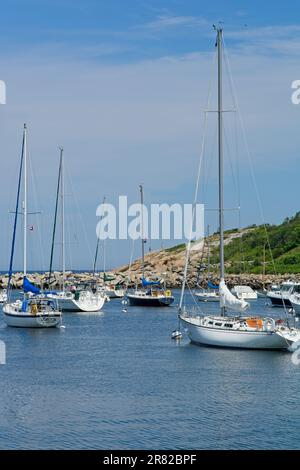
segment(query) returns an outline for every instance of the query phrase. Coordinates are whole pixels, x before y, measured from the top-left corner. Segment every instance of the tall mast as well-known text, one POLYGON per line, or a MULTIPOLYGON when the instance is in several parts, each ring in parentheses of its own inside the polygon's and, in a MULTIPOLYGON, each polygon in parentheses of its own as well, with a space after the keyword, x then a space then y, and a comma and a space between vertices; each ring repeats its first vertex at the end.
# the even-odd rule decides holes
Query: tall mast
POLYGON ((27 128, 25 123, 24 126, 23 136, 24 148, 24 192, 23 209, 24 221, 23 244, 23 268, 24 278, 26 277, 27 273, 27 128))
POLYGON ((63 152, 63 148, 60 148, 60 164, 61 170, 60 175, 61 179, 60 183, 61 189, 61 235, 62 241, 61 239, 62 246, 61 250, 62 258, 62 287, 63 293, 65 290, 65 215, 64 194, 64 167, 63 152))
MULTIPOLYGON (((225 274, 224 269, 224 183, 223 152, 223 120, 222 97, 222 29, 217 27, 217 39, 218 61, 218 145, 219 179, 219 219, 220 241, 220 282, 224 281, 225 274)), ((225 307, 221 307, 221 315, 225 315, 225 307)))
MULTIPOLYGON (((99 247, 100 237, 97 237, 97 241, 95 254, 93 268, 93 276, 95 276, 97 264, 98 255, 99 247)), ((103 278, 105 275, 105 263, 104 261, 103 272, 104 274, 103 278)), ((106 197, 103 198, 103 203, 102 203, 104 206, 106 199, 106 197)), ((105 247, 103 243, 104 249, 104 253, 103 258, 105 255, 105 247)))
POLYGON ((144 201, 143 194, 143 187, 141 184, 139 187, 140 191, 141 201, 141 234, 142 252, 142 279, 144 279, 144 230, 143 211, 143 205, 144 201))

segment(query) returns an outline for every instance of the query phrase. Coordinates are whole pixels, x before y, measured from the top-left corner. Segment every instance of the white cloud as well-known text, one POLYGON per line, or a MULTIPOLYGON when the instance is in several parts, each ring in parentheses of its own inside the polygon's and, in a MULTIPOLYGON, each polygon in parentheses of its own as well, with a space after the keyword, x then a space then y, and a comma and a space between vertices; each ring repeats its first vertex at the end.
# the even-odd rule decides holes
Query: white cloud
POLYGON ((190 27, 203 27, 203 26, 207 27, 208 25, 212 26, 206 18, 195 16, 179 16, 168 14, 163 15, 158 15, 155 20, 138 26, 134 29, 145 30, 160 31, 164 31, 170 29, 176 29, 190 27))

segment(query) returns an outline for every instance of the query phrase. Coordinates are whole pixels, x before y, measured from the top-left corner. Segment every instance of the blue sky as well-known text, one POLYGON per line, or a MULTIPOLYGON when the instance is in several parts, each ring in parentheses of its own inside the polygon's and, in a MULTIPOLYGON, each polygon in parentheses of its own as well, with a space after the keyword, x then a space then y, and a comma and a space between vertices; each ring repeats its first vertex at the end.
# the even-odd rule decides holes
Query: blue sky
MULTIPOLYGON (((138 183, 144 183, 146 202, 188 202, 192 200, 202 135, 202 122, 214 53, 214 33, 211 26, 222 20, 226 43, 266 221, 277 223, 298 210, 298 196, 300 135, 299 130, 300 106, 291 105, 291 81, 300 78, 300 22, 297 2, 213 1, 61 0, 11 0, 1 2, 0 31, 0 78, 7 84, 7 104, 0 107, 0 141, 1 163, 0 211, 2 218, 0 268, 6 270, 10 239, 11 217, 6 214, 13 206, 17 168, 23 122, 27 121, 29 129, 29 149, 37 185, 37 206, 43 210, 42 220, 44 263, 40 265, 36 241, 37 231, 32 236, 32 269, 47 266, 58 157, 57 147, 63 144, 70 178, 81 211, 84 228, 81 243, 72 236, 69 265, 73 268, 88 268, 91 264, 90 254, 95 246, 96 208, 105 194, 112 203, 121 194, 128 194, 129 201, 135 202, 138 197, 138 183), (90 246, 90 250, 86 247, 85 238, 90 246)), ((240 158, 241 214, 242 225, 261 222, 245 150, 241 150, 240 158)), ((107 246, 107 264, 113 266, 128 262, 130 247, 125 242, 109 242, 107 246)), ((228 208, 236 203, 236 194, 233 188, 228 164, 226 195, 228 208)), ((212 175, 207 189, 208 205, 215 205, 216 178, 212 175)), ((228 227, 238 224, 236 215, 228 213, 226 223, 228 227)), ((210 214, 207 219, 213 227, 217 225, 210 214)), ((152 248, 159 248, 160 242, 153 242, 152 248)), ((16 261, 20 266, 20 252, 16 261)), ((73 210, 70 196, 69 207, 73 210)))

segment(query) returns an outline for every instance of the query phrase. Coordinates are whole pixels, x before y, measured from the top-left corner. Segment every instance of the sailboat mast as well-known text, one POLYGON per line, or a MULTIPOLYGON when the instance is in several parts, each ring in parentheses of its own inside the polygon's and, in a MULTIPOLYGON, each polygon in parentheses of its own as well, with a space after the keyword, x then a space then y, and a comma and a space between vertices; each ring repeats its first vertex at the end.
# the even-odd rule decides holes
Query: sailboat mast
MULTIPOLYGON (((223 156, 223 125, 222 92, 222 29, 218 27, 217 32, 217 40, 218 62, 218 146, 219 180, 219 219, 220 241, 220 282, 224 281, 225 274, 224 267, 224 179, 223 156)), ((225 308, 221 306, 221 314, 225 316, 225 308)))
POLYGON ((144 279, 144 230, 143 211, 143 205, 144 201, 143 194, 143 187, 141 184, 139 187, 140 191, 141 203, 141 234, 142 252, 142 279, 144 279))
POLYGON ((55 209, 54 220, 52 236, 51 252, 50 257, 50 264, 49 271, 48 286, 50 286, 51 280, 53 262, 54 248, 56 229, 57 215, 60 191, 61 175, 61 167, 62 163, 61 152, 60 153, 59 170, 58 174, 57 187, 56 196, 55 209))
MULTIPOLYGON (((95 254, 93 268, 93 277, 95 277, 96 270, 97 264, 98 255, 99 247, 100 237, 97 237, 97 240, 95 254)), ((102 204, 104 205, 106 200, 106 196, 105 198, 104 196, 102 204)), ((103 273, 105 277, 105 262, 104 264, 103 273)), ((103 251, 105 252, 105 246, 103 251)))
POLYGON ((61 172, 60 174, 61 180, 60 184, 61 188, 61 235, 62 241, 61 239, 62 247, 62 290, 64 293, 65 289, 65 214, 64 193, 64 165, 63 152, 63 148, 60 148, 60 160, 61 172))
POLYGON ((27 273, 27 128, 25 123, 24 125, 24 179, 24 189, 23 212, 24 219, 23 246, 23 268, 24 278, 26 277, 27 273))

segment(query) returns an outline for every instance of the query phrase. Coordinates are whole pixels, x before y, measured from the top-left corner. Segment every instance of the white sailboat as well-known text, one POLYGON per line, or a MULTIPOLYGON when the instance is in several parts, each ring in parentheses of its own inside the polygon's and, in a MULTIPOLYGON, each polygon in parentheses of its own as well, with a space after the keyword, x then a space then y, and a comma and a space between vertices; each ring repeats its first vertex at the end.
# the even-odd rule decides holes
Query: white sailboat
POLYGON ((56 202, 55 215, 53 230, 52 245, 49 278, 50 281, 51 276, 53 252, 56 224, 57 208, 59 196, 61 203, 61 230, 62 262, 62 290, 58 292, 51 292, 47 294, 47 298, 57 301, 62 311, 75 312, 97 312, 101 310, 107 298, 107 297, 104 293, 92 288, 92 286, 88 285, 70 286, 68 289, 66 285, 65 272, 65 215, 64 192, 64 167, 63 148, 60 148, 60 160, 56 202))
POLYGON ((174 302, 174 298, 172 294, 171 290, 166 289, 163 281, 159 279, 153 280, 149 280, 145 279, 144 245, 145 241, 143 223, 143 187, 141 184, 139 187, 140 191, 141 203, 141 230, 142 234, 141 238, 142 248, 142 288, 136 287, 136 289, 132 291, 127 293, 127 298, 130 304, 131 305, 149 307, 156 307, 169 306, 174 302))
POLYGON ((20 165, 17 196, 11 254, 9 272, 8 291, 11 295, 11 283, 16 232, 19 206, 20 192, 23 169, 24 166, 24 189, 23 212, 24 220, 23 243, 23 298, 11 302, 10 297, 3 307, 4 320, 8 326, 16 327, 35 328, 46 328, 59 326, 61 322, 61 313, 57 307, 57 304, 45 298, 35 286, 33 286, 27 278, 27 183, 27 132, 26 125, 24 125, 21 161, 20 165))
POLYGON ((238 299, 230 292, 225 283, 224 260, 224 219, 223 188, 223 123, 222 94, 222 28, 216 28, 217 33, 218 67, 218 151, 219 173, 219 219, 220 241, 220 313, 206 316, 195 315, 182 308, 188 261, 188 252, 186 258, 186 262, 179 309, 179 320, 184 326, 191 341, 196 344, 219 347, 234 348, 265 349, 291 349, 300 339, 300 330, 291 327, 281 321, 279 322, 269 317, 253 317, 244 315, 249 306, 247 302, 238 299), (238 312, 238 316, 229 316, 227 310, 238 312))

